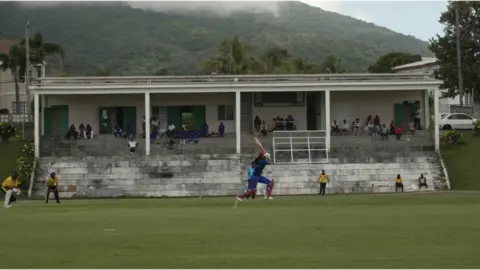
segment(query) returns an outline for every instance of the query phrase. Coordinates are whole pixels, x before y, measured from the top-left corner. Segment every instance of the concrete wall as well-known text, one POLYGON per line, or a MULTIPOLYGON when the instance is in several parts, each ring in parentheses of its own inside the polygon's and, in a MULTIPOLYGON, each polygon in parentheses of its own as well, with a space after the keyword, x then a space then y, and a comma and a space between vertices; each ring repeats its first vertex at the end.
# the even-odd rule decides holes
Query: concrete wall
MULTIPOLYGON (((394 104, 406 101, 420 101, 422 112, 425 107, 424 101, 425 97, 425 91, 390 91, 338 92, 331 92, 331 121, 336 120, 340 122, 344 119, 348 120, 350 125, 358 117, 363 123, 368 115, 379 115, 382 122, 388 125, 394 118, 394 104)), ((144 114, 144 95, 131 95, 99 95, 89 96, 85 95, 67 96, 53 95, 47 96, 47 106, 56 105, 69 105, 69 122, 78 126, 81 123, 89 123, 94 129, 98 129, 98 107, 129 106, 137 106, 137 130, 141 130, 141 125, 144 114)), ((151 106, 206 105, 206 121, 211 128, 217 128, 219 123, 217 112, 217 105, 235 105, 235 97, 233 93, 210 93, 208 94, 151 94, 151 106)), ((264 121, 270 129, 273 125, 273 118, 279 116, 284 118, 289 114, 293 115, 297 123, 297 130, 305 130, 307 121, 306 106, 294 107, 254 107, 252 101, 252 125, 256 114, 264 121)), ((235 121, 223 121, 226 127, 226 132, 230 133, 235 132, 235 121)), ((323 100, 318 97, 318 106, 324 108, 323 100)), ((423 112, 421 123, 424 125, 423 112)), ((316 121, 323 126, 323 121, 316 121)), ((319 115, 324 115, 323 111, 319 115)))
MULTIPOLYGON (((99 107, 130 106, 137 106, 137 130, 142 130, 141 125, 145 114, 144 95, 135 95, 83 95, 67 96, 53 95, 47 96, 47 102, 48 106, 57 105, 69 105, 69 124, 74 124, 78 127, 79 123, 89 124, 96 130, 99 126, 99 107)), ((217 129, 219 123, 217 105, 235 105, 234 94, 228 93, 217 93, 215 94, 151 94, 151 106, 171 106, 206 105, 206 120, 211 129, 217 129)), ((226 128, 226 132, 235 132, 235 121, 223 121, 226 128)))
POLYGON ((421 117, 421 125, 424 125, 425 93, 425 91, 403 91, 399 92, 395 91, 375 91, 353 92, 354 91, 338 92, 331 92, 331 124, 335 120, 342 124, 343 119, 346 119, 349 125, 358 117, 363 125, 368 115, 374 116, 378 114, 382 123, 388 126, 393 119, 394 121, 394 103, 401 103, 404 101, 420 101, 421 117))
MULTIPOLYGON (((169 156, 148 160, 130 158, 102 158, 86 157, 79 159, 67 158, 57 159, 52 165, 47 157, 40 159, 34 194, 39 196, 43 194, 45 177, 51 169, 56 171, 60 179, 62 197, 80 196, 99 197, 130 196, 152 196, 156 197, 167 196, 232 196, 240 193, 245 189, 246 171, 243 164, 248 164, 234 155, 216 156, 203 155, 196 158, 180 160, 181 157, 169 156)), ((328 193, 376 192, 390 192, 394 191, 393 185, 396 174, 401 174, 403 178, 406 192, 416 190, 410 187, 417 184, 417 179, 422 172, 428 178, 429 190, 434 190, 434 182, 441 178, 441 171, 439 165, 428 157, 418 157, 413 159, 400 159, 396 162, 386 163, 334 164, 306 164, 274 165, 267 167, 266 176, 276 180, 275 194, 279 195, 302 194, 314 194, 318 192, 317 176, 323 168, 330 176, 331 183, 327 188, 328 193)))
MULTIPOLYGON (((15 86, 13 77, 10 71, 11 70, 3 71, 0 70, 0 108, 5 108, 12 112, 12 104, 16 101, 15 92, 15 86)), ((20 101, 27 101, 26 88, 24 83, 20 83, 19 85, 20 101)))

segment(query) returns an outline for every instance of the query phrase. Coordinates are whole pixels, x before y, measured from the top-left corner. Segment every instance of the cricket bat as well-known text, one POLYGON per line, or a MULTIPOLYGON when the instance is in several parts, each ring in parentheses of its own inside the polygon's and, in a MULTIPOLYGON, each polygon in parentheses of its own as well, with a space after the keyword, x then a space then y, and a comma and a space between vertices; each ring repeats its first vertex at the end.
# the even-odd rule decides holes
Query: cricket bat
POLYGON ((255 138, 254 136, 254 143, 260 147, 263 152, 264 150, 264 149, 261 143, 256 136, 255 138))

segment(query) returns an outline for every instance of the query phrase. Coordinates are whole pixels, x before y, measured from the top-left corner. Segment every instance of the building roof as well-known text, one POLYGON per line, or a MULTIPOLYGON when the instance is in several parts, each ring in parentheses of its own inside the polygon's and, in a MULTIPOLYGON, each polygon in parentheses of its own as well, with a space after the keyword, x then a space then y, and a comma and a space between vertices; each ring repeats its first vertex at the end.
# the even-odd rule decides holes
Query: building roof
POLYGON ((392 70, 399 70, 412 68, 416 68, 429 65, 434 64, 438 61, 437 60, 435 57, 422 57, 422 59, 423 60, 412 63, 399 66, 392 68, 392 70))
POLYGON ((0 53, 9 53, 10 48, 17 42, 13 40, 0 40, 0 53))
POLYGON ((333 91, 408 90, 421 90, 437 88, 442 82, 423 74, 372 74, 366 73, 364 74, 325 74, 303 75, 220 75, 198 76, 150 76, 100 77, 48 77, 35 80, 29 88, 39 94, 119 94, 126 93, 130 94, 139 93, 197 93, 220 92, 278 92, 301 91, 320 91, 329 90, 333 91))

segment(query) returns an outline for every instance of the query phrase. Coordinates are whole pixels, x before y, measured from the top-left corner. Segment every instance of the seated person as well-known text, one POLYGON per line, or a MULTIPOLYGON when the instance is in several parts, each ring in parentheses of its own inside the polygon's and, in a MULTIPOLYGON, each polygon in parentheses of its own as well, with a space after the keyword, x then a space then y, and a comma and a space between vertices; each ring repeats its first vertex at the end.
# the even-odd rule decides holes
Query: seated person
POLYGON ((391 121, 390 128, 390 135, 396 135, 396 127, 394 121, 391 121))
POLYGON ((386 126, 387 125, 383 124, 381 132, 381 136, 383 140, 388 140, 389 130, 386 126))
POLYGON ((355 122, 354 120, 353 127, 353 133, 356 137, 357 136, 361 134, 361 130, 360 121, 358 117, 355 122))
POLYGON ((205 122, 202 129, 201 135, 205 137, 207 137, 209 134, 209 127, 207 123, 205 122))
POLYGON ((158 132, 155 130, 153 130, 150 135, 151 141, 151 143, 157 143, 157 142, 159 138, 158 132))
POLYGON ((412 135, 414 135, 416 130, 414 126, 414 123, 413 122, 409 122, 409 133, 412 135))
POLYGON ((264 137, 266 137, 268 133, 267 128, 265 122, 266 121, 262 121, 261 125, 260 126, 260 131, 264 137))
POLYGON ((130 137, 129 141, 128 142, 129 152, 133 155, 135 152, 138 145, 138 143, 135 139, 134 137, 130 137))
POLYGON ((78 137, 78 133, 74 125, 72 124, 69 128, 68 132, 67 133, 67 139, 71 139, 76 140, 78 137))
POLYGON ((366 131, 368 135, 372 135, 373 128, 373 124, 372 121, 371 121, 367 122, 367 123, 365 127, 365 131, 366 131))
POLYGON ((85 139, 85 126, 82 122, 79 127, 79 139, 85 139))
POLYGON ((424 187, 428 189, 428 186, 427 181, 423 174, 422 173, 418 179, 419 184, 419 188, 424 187))
POLYGON ((87 124, 85 131, 85 137, 88 141, 89 140, 93 139, 94 134, 93 130, 89 124, 87 124))
POLYGON ((122 138, 123 134, 123 130, 119 125, 116 125, 115 129, 114 127, 114 136, 117 138, 122 138))
POLYGON ((122 138, 127 139, 131 137, 135 137, 135 135, 132 131, 130 124, 129 125, 128 123, 125 131, 122 136, 122 138))
POLYGON ((395 135, 398 141, 399 139, 400 141, 403 132, 402 128, 398 127, 395 129, 395 135))
POLYGON ((376 126, 374 126, 371 134, 372 136, 372 140, 377 140, 379 136, 380 136, 382 131, 380 126, 378 125, 376 126))
POLYGON ((295 123, 294 123, 295 121, 292 115, 288 115, 286 119, 285 118, 286 124, 286 130, 293 131, 291 130, 295 130, 295 123))
POLYGON ((223 122, 221 122, 218 127, 218 130, 220 137, 224 137, 225 133, 225 124, 224 126, 223 122))
POLYGON ((169 138, 171 136, 175 133, 175 128, 176 128, 174 124, 170 124, 167 128, 167 130, 166 134, 169 138))
POLYGON ((344 118, 343 123, 341 130, 342 135, 345 135, 349 134, 350 128, 350 127, 346 119, 345 120, 344 118))
POLYGON ((332 135, 338 135, 340 133, 340 129, 338 124, 337 121, 338 120, 334 120, 331 126, 331 131, 332 135))

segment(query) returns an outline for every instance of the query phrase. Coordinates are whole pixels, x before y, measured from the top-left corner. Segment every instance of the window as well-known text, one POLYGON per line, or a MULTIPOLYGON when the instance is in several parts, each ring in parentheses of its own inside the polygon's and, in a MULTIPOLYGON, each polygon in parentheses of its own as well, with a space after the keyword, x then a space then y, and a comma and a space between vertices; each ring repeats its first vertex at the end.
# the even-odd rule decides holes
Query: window
POLYGON ((260 93, 254 93, 254 102, 255 106, 303 106, 304 102, 304 92, 262 92, 260 93))
POLYGON ((24 101, 21 101, 20 104, 20 112, 17 112, 16 102, 12 102, 12 110, 11 110, 13 114, 28 114, 29 112, 28 107, 28 103, 24 101))
POLYGON ((221 121, 229 121, 234 120, 234 107, 229 105, 219 105, 218 108, 218 120, 221 121))
POLYGON ((459 120, 474 120, 469 116, 464 114, 461 114, 457 115, 459 120))

